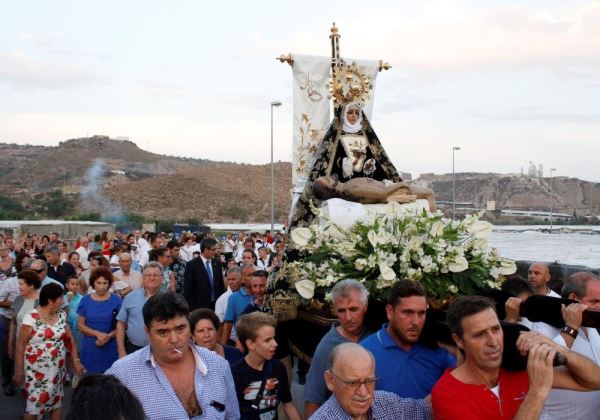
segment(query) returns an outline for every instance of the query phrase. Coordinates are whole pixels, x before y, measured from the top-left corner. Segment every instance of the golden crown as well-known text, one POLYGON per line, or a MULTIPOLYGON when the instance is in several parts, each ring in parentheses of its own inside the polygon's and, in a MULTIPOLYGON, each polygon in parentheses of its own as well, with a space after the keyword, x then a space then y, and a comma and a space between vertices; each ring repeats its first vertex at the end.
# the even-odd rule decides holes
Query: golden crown
POLYGON ((349 65, 342 62, 340 66, 334 68, 333 74, 328 84, 330 93, 328 97, 334 99, 335 104, 342 105, 352 102, 356 102, 362 104, 369 99, 370 92, 373 88, 370 77, 363 71, 359 68, 355 62, 349 65))

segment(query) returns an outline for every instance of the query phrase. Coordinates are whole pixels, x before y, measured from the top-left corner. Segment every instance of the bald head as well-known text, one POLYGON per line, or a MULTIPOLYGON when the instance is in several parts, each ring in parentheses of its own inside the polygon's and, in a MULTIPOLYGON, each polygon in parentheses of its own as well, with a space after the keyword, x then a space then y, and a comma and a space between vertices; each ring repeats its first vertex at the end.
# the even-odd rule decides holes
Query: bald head
POLYGON ((360 364, 371 365, 374 372, 375 366, 375 360, 371 352, 358 344, 353 342, 348 342, 337 345, 330 353, 329 358, 329 368, 335 370, 336 366, 342 367, 342 365, 351 364, 360 364))
POLYGON ((132 263, 132 259, 130 254, 126 252, 121 252, 119 255, 119 265, 123 273, 128 274, 130 271, 132 263))
POLYGON ((528 279, 530 284, 534 290, 536 294, 545 295, 550 291, 547 285, 551 277, 548 265, 540 262, 537 262, 530 265, 528 272, 528 279))
POLYGON ((333 394, 344 411, 351 417, 360 418, 369 412, 374 397, 375 385, 375 361, 373 355, 367 350, 354 342, 339 344, 330 352, 330 369, 325 372, 325 380, 328 388, 333 394))

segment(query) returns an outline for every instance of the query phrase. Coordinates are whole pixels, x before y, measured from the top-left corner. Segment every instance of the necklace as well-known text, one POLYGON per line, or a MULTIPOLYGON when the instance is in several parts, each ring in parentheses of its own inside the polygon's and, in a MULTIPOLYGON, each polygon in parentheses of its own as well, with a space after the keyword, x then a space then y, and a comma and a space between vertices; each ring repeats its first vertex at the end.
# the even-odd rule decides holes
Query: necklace
POLYGON ((38 311, 40 315, 41 320, 44 322, 48 324, 53 324, 56 320, 56 314, 46 314, 45 311, 38 311))

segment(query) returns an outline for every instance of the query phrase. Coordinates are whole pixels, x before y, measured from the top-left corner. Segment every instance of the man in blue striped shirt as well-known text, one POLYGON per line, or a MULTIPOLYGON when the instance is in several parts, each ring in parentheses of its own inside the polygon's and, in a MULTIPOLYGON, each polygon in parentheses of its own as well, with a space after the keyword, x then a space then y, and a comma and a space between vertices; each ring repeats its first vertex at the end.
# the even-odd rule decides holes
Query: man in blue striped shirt
POLYGON ((149 298, 142 311, 149 345, 117 361, 105 373, 114 375, 139 398, 148 419, 152 420, 165 419, 239 419, 240 413, 233 380, 228 362, 213 352, 194 345, 191 341, 191 333, 188 318, 189 307, 182 296, 169 291, 159 293, 149 298))

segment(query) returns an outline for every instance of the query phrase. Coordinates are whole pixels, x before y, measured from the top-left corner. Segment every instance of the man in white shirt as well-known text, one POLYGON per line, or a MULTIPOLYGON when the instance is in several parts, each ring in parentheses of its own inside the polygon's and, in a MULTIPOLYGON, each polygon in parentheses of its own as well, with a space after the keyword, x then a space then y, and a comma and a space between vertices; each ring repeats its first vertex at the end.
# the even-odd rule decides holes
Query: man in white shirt
POLYGON ((89 263, 90 265, 88 258, 90 252, 89 247, 89 240, 86 236, 82 236, 79 241, 80 245, 76 250, 80 257, 80 261, 82 266, 85 270, 89 269, 89 263))
POLYGON ((254 253, 255 246, 254 242, 251 237, 248 236, 243 242, 243 245, 242 249, 237 252, 235 259, 237 263, 243 263, 242 259, 243 255, 243 252, 248 249, 252 250, 254 253))
POLYGON ((548 266, 544 263, 536 262, 531 264, 528 271, 528 279, 536 294, 541 295, 545 295, 553 297, 561 297, 559 295, 548 287, 548 283, 551 279, 551 275, 548 266))
POLYGON ((271 264, 271 254, 268 248, 264 246, 260 248, 259 247, 258 253, 259 257, 256 264, 259 269, 262 270, 266 270, 271 264))
POLYGON ((15 395, 15 388, 12 382, 12 377, 14 370, 14 363, 13 359, 9 357, 8 342, 9 344, 9 327, 14 314, 11 308, 12 303, 18 295, 20 295, 18 278, 16 276, 0 280, 0 326, 2 329, 2 334, 0 334, 0 368, 2 371, 2 384, 5 395, 10 396, 15 395))
POLYGON ((125 252, 121 252, 119 256, 119 265, 120 269, 114 273, 115 283, 120 282, 125 283, 119 287, 114 287, 119 291, 121 296, 123 297, 130 292, 141 287, 142 285, 142 273, 131 269, 133 261, 131 255, 125 252))
POLYGON ((215 304, 215 313, 218 317, 222 324, 227 307, 228 299, 231 294, 239 290, 242 284, 242 272, 240 267, 233 267, 228 269, 227 274, 226 280, 228 285, 228 289, 217 300, 215 304))
POLYGON ((141 237, 137 240, 140 253, 139 265, 142 269, 149 261, 149 254, 151 250, 158 248, 158 235, 154 234, 149 234, 148 241, 141 237))
POLYGON ((233 253, 235 248, 237 244, 233 237, 231 233, 228 233, 225 240, 223 242, 223 252, 226 260, 227 260, 233 257, 233 253))
MULTIPOLYGON (((554 336, 549 337, 555 342, 589 358, 600 366, 600 336, 596 328, 581 327, 583 310, 594 311, 600 311, 600 278, 586 272, 579 272, 569 276, 562 289, 562 297, 578 301, 580 303, 572 304, 563 309, 563 318, 566 324, 563 329, 552 329, 554 336)), ((598 418, 600 411, 600 391, 583 392, 557 389, 551 391, 545 403, 540 419, 546 420, 555 419, 591 419, 598 418)))

